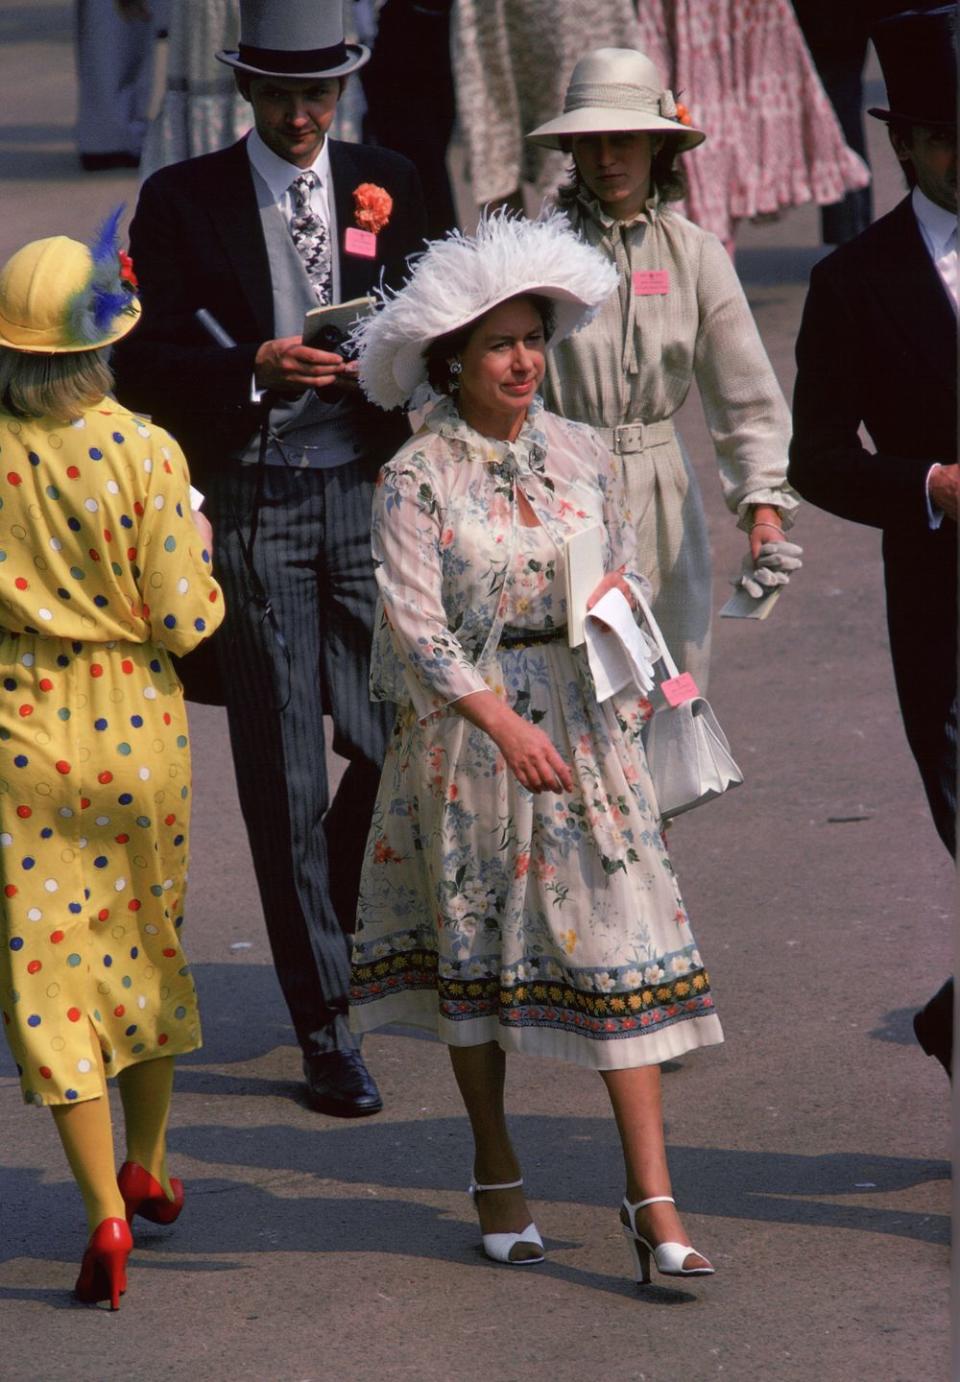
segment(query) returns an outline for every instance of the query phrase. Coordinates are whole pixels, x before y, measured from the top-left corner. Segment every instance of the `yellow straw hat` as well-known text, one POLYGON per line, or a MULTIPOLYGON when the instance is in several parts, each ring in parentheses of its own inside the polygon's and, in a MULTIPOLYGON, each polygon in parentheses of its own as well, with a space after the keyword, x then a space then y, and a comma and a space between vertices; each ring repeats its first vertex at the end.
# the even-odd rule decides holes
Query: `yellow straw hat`
POLYGON ((31 242, 13 255, 0 272, 0 346, 29 353, 48 354, 97 350, 121 338, 136 324, 141 310, 130 260, 118 250, 115 232, 122 208, 107 221, 92 248, 62 235, 31 242))

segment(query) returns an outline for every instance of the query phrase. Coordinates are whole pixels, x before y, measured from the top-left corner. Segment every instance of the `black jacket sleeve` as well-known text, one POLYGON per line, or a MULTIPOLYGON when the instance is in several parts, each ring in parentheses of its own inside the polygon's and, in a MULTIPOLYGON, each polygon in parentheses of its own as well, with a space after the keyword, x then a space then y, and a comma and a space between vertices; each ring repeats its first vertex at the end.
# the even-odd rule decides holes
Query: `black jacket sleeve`
POLYGON ((924 527, 927 523, 925 483, 928 470, 938 457, 921 458, 885 449, 886 434, 897 429, 883 426, 884 416, 898 409, 904 419, 918 402, 911 399, 907 388, 883 398, 884 390, 895 389, 895 362, 871 332, 876 308, 827 260, 814 268, 796 348, 797 365, 788 479, 805 499, 838 516, 877 527, 924 527), (860 436, 861 424, 865 424, 879 447, 874 454, 864 446, 860 436))

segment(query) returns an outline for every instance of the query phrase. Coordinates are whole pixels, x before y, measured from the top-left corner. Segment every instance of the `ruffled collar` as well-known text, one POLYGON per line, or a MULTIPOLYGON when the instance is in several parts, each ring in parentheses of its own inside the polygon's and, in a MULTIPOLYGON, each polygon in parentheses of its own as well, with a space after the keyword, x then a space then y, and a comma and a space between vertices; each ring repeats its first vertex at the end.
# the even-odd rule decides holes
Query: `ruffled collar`
POLYGON ((530 472, 543 478, 547 446, 546 436, 538 424, 544 406, 539 396, 535 396, 528 409, 526 418, 518 436, 511 442, 485 436, 469 425, 461 416, 453 399, 445 395, 425 418, 425 425, 430 431, 455 444, 451 449, 455 460, 480 461, 512 474, 530 472))
POLYGON ((655 188, 641 210, 627 220, 620 220, 605 213, 597 199, 582 189, 577 197, 577 204, 581 213, 599 225, 608 236, 619 227, 627 229, 641 223, 651 223, 660 215, 662 210, 659 192, 655 188))

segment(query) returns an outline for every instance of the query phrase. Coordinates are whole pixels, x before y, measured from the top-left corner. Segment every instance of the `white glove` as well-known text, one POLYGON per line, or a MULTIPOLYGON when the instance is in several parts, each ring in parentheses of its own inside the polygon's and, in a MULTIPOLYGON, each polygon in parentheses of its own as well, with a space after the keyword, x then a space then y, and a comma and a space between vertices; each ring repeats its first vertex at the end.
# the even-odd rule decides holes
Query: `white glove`
POLYGON ((790 577, 788 573, 798 571, 802 566, 802 548, 795 544, 784 541, 765 543, 761 546, 755 565, 749 554, 743 558, 741 573, 733 582, 736 587, 742 586, 753 599, 759 599, 773 588, 788 584, 790 577))

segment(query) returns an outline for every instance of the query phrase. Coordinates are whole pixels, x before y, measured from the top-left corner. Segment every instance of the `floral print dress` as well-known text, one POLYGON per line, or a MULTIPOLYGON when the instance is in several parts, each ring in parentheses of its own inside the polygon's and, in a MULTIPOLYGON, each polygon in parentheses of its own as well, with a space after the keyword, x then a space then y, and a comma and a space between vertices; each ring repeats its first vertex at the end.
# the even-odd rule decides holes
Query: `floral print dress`
POLYGON ((631 570, 632 528, 612 458, 590 429, 533 408, 515 443, 492 441, 469 429, 446 399, 381 473, 374 505, 373 546, 382 603, 372 666, 372 694, 400 705, 379 791, 363 867, 351 989, 352 1021, 359 1032, 393 1021, 428 1026, 453 1046, 488 1042, 603 1070, 651 1063, 722 1039, 708 978, 691 932, 663 840, 640 734, 650 705, 636 694, 597 703, 584 650, 567 647, 562 553, 566 535, 600 522, 608 534, 607 566, 638 582, 631 570), (574 773, 573 792, 531 794, 516 781, 491 738, 451 708, 458 698, 487 688, 545 731, 574 773), (518 519, 517 488, 523 489, 540 526, 524 527, 518 519))

